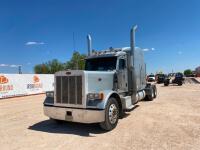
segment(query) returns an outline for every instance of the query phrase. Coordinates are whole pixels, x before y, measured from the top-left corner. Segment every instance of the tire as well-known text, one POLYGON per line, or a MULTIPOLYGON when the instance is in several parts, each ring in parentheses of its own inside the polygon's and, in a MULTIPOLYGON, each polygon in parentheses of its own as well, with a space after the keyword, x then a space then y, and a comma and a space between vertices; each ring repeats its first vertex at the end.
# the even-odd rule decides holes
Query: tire
POLYGON ((146 96, 145 100, 148 101, 152 101, 154 98, 154 90, 152 86, 150 88, 150 94, 146 95, 146 96))
POLYGON ((157 96, 157 90, 156 86, 153 87, 154 97, 152 98, 156 98, 157 96))
POLYGON ((100 127, 103 129, 107 131, 109 131, 115 128, 117 125, 119 117, 119 107, 118 103, 115 98, 112 97, 110 98, 109 99, 105 109, 105 121, 100 123, 100 127))

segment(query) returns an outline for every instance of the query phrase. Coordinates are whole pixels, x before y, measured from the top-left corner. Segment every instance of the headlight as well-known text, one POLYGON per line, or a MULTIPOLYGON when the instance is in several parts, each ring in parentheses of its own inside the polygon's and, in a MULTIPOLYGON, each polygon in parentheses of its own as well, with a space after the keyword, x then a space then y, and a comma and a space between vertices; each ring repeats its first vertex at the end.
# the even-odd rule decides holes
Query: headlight
POLYGON ((46 91, 46 96, 49 97, 53 98, 54 96, 54 92, 52 91, 48 91, 47 93, 46 91))
POLYGON ((89 100, 95 100, 95 99, 99 100, 103 100, 104 96, 104 94, 102 93, 88 93, 87 98, 89 100))

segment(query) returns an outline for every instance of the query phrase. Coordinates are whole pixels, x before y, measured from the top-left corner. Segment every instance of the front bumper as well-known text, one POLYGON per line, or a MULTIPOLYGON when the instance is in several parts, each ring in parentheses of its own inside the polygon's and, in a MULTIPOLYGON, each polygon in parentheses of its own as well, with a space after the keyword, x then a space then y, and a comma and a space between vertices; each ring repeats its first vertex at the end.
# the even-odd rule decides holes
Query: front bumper
POLYGON ((44 105, 44 114, 49 117, 55 119, 61 120, 74 122, 87 123, 97 123, 105 121, 105 110, 100 110, 84 109, 68 108, 64 107, 50 106, 44 105))

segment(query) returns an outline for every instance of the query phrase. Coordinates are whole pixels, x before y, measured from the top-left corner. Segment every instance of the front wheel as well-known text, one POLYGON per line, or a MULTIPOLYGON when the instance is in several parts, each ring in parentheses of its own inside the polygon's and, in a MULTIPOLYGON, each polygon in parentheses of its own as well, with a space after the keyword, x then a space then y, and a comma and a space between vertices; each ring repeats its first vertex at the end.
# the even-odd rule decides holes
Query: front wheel
POLYGON ((154 90, 151 86, 149 90, 151 90, 148 92, 150 92, 147 96, 146 94, 145 100, 148 101, 152 101, 154 98, 154 90))
POLYGON ((109 131, 115 128, 118 122, 119 116, 119 106, 115 98, 112 97, 110 98, 109 99, 105 109, 105 121, 101 123, 100 124, 101 128, 105 130, 109 131))

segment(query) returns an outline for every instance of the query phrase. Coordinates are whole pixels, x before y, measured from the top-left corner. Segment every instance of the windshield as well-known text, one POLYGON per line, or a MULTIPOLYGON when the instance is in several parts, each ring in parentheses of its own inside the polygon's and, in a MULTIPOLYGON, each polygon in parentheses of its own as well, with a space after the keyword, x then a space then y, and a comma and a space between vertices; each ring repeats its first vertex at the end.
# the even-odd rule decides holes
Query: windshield
POLYGON ((159 74, 156 76, 160 77, 164 77, 166 75, 162 74, 159 74))
POLYGON ((149 77, 156 77, 153 75, 149 75, 149 77))
POLYGON ((180 73, 176 73, 175 77, 178 78, 182 78, 183 76, 184 75, 180 73))
POLYGON ((116 69, 116 67, 117 57, 104 57, 102 58, 98 58, 86 59, 85 70, 90 71, 109 71, 109 70, 111 71, 116 69))

